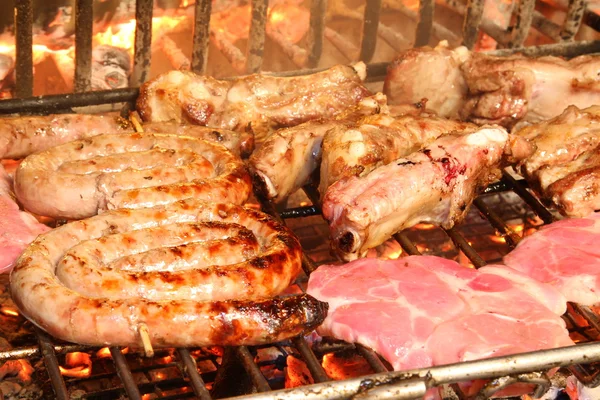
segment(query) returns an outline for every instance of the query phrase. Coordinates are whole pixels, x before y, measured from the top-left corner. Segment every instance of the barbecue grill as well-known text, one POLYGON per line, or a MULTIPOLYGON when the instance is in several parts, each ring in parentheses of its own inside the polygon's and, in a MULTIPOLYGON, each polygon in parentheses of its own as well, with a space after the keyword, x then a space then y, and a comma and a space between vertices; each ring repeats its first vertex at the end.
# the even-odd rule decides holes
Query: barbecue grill
MULTIPOLYGON (((195 397, 205 400, 213 398, 205 385, 211 385, 213 397, 241 396, 257 399, 324 399, 356 397, 374 399, 392 398, 403 399, 421 398, 428 388, 477 379, 493 379, 477 395, 476 399, 485 399, 514 382, 534 383, 536 395, 542 395, 552 383, 544 371, 557 367, 567 367, 583 384, 594 387, 600 384, 600 371, 594 362, 600 362, 600 319, 589 307, 570 303, 565 318, 569 330, 577 335, 577 346, 410 371, 393 372, 372 350, 357 344, 334 342, 313 347, 302 337, 268 346, 229 348, 219 355, 206 350, 192 349, 160 350, 149 361, 115 347, 109 348, 111 359, 92 356, 94 368, 103 371, 86 378, 63 378, 58 361, 67 353, 78 352, 97 353, 97 348, 59 342, 38 329, 34 330, 37 344, 0 352, 0 362, 19 359, 42 360, 47 374, 38 378, 42 382, 50 382, 46 396, 65 400, 74 396, 71 389, 82 382, 102 379, 111 383, 77 394, 81 398, 104 399, 126 396, 132 399, 163 398, 195 397), (352 352, 365 359, 373 374, 345 380, 330 380, 322 365, 323 357, 341 350, 352 352), (314 381, 313 385, 275 391, 283 386, 280 378, 272 379, 265 374, 265 366, 284 368, 286 356, 293 353, 303 360, 314 381), (260 361, 260 355, 265 349, 280 356, 260 361), (170 368, 174 371, 168 378, 151 372, 170 368), (140 374, 150 379, 143 381, 137 378, 140 374), (208 363, 212 368, 198 368, 208 363)), ((124 113, 132 109, 141 83, 149 79, 153 0, 137 0, 134 65, 130 79, 130 88, 91 92, 92 16, 93 0, 76 0, 76 23, 75 94, 33 97, 32 16, 32 0, 21 0, 15 6, 16 38, 16 98, 0 102, 0 114, 23 113, 41 114, 67 111, 74 107, 108 104, 122 104, 124 113)), ((564 23, 559 26, 535 10, 535 0, 522 0, 518 6, 514 25, 505 31, 483 18, 484 0, 469 0, 467 5, 459 0, 447 0, 447 5, 464 16, 462 43, 473 49, 480 29, 495 39, 502 48, 493 54, 507 55, 519 52, 532 56, 553 55, 568 57, 600 52, 600 41, 574 41, 582 23, 600 31, 600 17, 586 8, 586 0, 570 0, 564 23), (522 47, 532 27, 557 43, 533 47, 522 47)), ((310 23, 307 48, 292 47, 289 58, 301 51, 307 52, 307 68, 276 74, 280 76, 300 75, 316 72, 325 39, 325 0, 312 0, 310 8, 310 23)), ((261 71, 264 47, 268 0, 252 0, 251 26, 244 67, 247 74, 261 71)), ((191 70, 202 74, 207 69, 211 0, 196 1, 191 70)), ((369 63, 373 57, 378 38, 390 33, 379 19, 383 0, 366 0, 359 55, 359 60, 369 63)), ((420 0, 418 12, 405 10, 408 17, 418 20, 414 46, 428 45, 432 36, 458 36, 434 20, 435 0, 420 0)), ((505 173, 501 181, 490 186, 484 195, 513 192, 547 225, 556 219, 530 192, 525 182, 505 173)), ((311 186, 303 189, 312 204, 279 210, 266 201, 259 202, 263 210, 284 221, 311 221, 320 214, 317 190, 311 186)), ((479 196, 473 204, 511 248, 520 240, 503 218, 479 196)), ((471 245, 457 227, 444 232, 476 268, 485 265, 486 261, 471 245)), ((418 248, 405 231, 393 236, 408 255, 421 254, 418 248)), ((378 82, 385 76, 387 63, 370 63, 367 81, 378 82)), ((304 253, 302 265, 307 276, 318 266, 304 253)), ((460 398, 460 391, 447 398, 460 398)))

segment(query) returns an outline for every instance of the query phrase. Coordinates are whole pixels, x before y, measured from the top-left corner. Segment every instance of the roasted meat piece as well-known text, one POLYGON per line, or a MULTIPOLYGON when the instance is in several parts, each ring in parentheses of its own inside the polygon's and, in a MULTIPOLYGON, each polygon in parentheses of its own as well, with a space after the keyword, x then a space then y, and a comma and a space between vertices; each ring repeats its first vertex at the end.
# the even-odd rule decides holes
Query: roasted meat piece
POLYGON ((468 89, 460 67, 470 56, 470 52, 463 46, 450 51, 447 42, 442 42, 435 48, 426 47, 410 49, 398 55, 389 65, 384 85, 384 90, 390 105, 413 104, 420 103, 425 100, 427 110, 437 113, 440 117, 459 118, 459 113, 465 103, 468 89))
POLYGON ((478 190, 497 179, 501 168, 508 161, 517 161, 531 154, 532 149, 528 143, 521 138, 510 135, 501 127, 483 127, 473 132, 462 135, 447 135, 438 139, 422 150, 378 168, 365 176, 345 178, 337 182, 327 190, 323 203, 323 215, 329 223, 333 247, 344 260, 352 260, 363 255, 368 249, 378 246, 398 231, 421 222, 430 222, 449 229, 464 217, 478 190))
POLYGON ((309 332, 322 322, 327 312, 327 305, 305 294, 280 298, 272 298, 287 288, 301 270, 301 247, 292 232, 262 212, 230 204, 206 203, 192 199, 166 205, 132 210, 114 210, 80 221, 73 221, 42 235, 28 247, 18 261, 11 275, 11 295, 22 314, 35 324, 60 339, 83 344, 103 346, 114 345, 142 347, 140 328, 146 326, 151 344, 156 347, 179 347, 217 345, 251 345, 274 342, 309 332))
POLYGON ((477 270, 464 267, 451 260, 429 256, 411 256, 394 260, 383 260, 370 258, 360 259, 344 265, 323 265, 310 275, 307 293, 329 304, 329 312, 324 322, 317 330, 319 334, 365 345, 378 352, 397 370, 428 367, 544 349, 573 345, 561 316, 566 310, 566 302, 563 296, 551 286, 538 282, 519 272, 502 266, 487 266, 477 270))
POLYGON ((504 257, 504 262, 507 266, 519 271, 539 281, 556 287, 565 297, 569 301, 585 305, 592 305, 600 303, 600 287, 599 270, 600 250, 597 246, 600 238, 600 214, 595 213, 585 218, 565 219, 543 227, 537 232, 523 239, 516 248, 504 257))
POLYGON ((364 99, 355 107, 351 108, 333 120, 322 120, 312 121, 293 127, 278 130, 268 137, 260 148, 250 157, 250 164, 255 180, 255 189, 262 196, 276 202, 282 201, 309 181, 312 175, 318 168, 321 162, 322 150, 322 142, 326 132, 336 127, 345 127, 354 125, 361 116, 387 112, 385 96, 380 93, 364 99))
MULTIPOLYGON (((82 114, 58 114, 43 116, 4 117, 0 119, 0 159, 21 159, 31 154, 46 150, 52 147, 72 141, 104 134, 134 133, 134 129, 127 119, 122 118, 116 113, 86 115, 82 114)), ((144 131, 150 132, 191 136, 220 143, 236 154, 246 157, 254 150, 254 138, 251 133, 207 128, 206 127, 168 123, 150 123, 143 126, 144 131)))
POLYGON ((450 51, 443 42, 434 49, 426 48, 410 49, 400 54, 389 66, 384 88, 390 104, 410 104, 426 100, 426 107, 443 117, 458 118, 483 124, 494 123, 510 128, 520 121, 536 122, 560 115, 568 105, 587 107, 600 103, 600 56, 582 56, 569 60, 556 57, 542 57, 536 58, 519 55, 499 57, 478 53, 470 53, 463 46, 450 51))
POLYGON ((425 113, 418 115, 395 116, 382 114, 365 117, 352 126, 339 125, 328 131, 323 140, 319 189, 322 198, 332 184, 345 177, 366 175, 376 168, 420 149, 445 133, 465 132, 471 130, 475 130, 476 125, 444 119, 425 113))
POLYGON ((143 85, 137 103, 137 108, 143 119, 148 122, 169 121, 184 122, 239 131, 250 131, 256 133, 258 140, 262 140, 271 129, 293 126, 305 122, 321 118, 330 119, 356 104, 370 93, 361 83, 367 77, 364 63, 358 63, 352 67, 340 65, 312 75, 286 78, 255 74, 232 81, 220 81, 213 78, 182 71, 172 71, 161 75, 143 85))
POLYGON ((568 61, 557 57, 548 57, 532 58, 519 55, 508 57, 496 57, 475 53, 463 64, 462 68, 469 90, 469 98, 465 107, 461 112, 462 117, 480 123, 497 123, 509 127, 520 121, 538 122, 560 115, 568 106, 573 105, 582 108, 600 104, 600 56, 581 56, 568 61))
POLYGON ((543 199, 554 204, 562 214, 572 217, 583 217, 600 208, 600 105, 581 110, 574 106, 570 106, 558 117, 517 130, 516 134, 531 141, 537 148, 533 154, 521 163, 517 169, 528 180, 543 199))

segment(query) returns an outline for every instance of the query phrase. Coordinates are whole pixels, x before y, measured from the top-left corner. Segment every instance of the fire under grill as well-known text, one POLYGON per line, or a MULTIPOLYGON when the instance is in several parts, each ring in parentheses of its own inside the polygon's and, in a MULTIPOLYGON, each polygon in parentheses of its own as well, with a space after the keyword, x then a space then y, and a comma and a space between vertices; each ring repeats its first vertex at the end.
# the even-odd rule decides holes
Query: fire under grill
MULTIPOLYGON (((150 359, 132 351, 115 347, 101 349, 59 342, 10 313, 10 309, 0 309, 0 317, 25 326, 30 331, 14 348, 0 352, 0 364, 26 359, 36 366, 33 377, 46 398, 118 399, 126 396, 131 399, 175 399, 196 397, 203 400, 239 396, 260 399, 392 398, 405 399, 421 398, 427 389, 444 385, 450 398, 464 398, 456 383, 476 379, 493 379, 477 395, 476 399, 486 399, 506 386, 518 382, 533 383, 539 396, 553 384, 544 371, 562 366, 586 385, 596 387, 600 382, 600 341, 600 321, 594 309, 570 303, 565 320, 576 346, 410 371, 395 372, 373 351, 360 345, 328 340, 311 345, 307 337, 265 346, 216 349, 159 349, 150 359), (286 389, 285 380, 294 378, 289 371, 293 371, 297 387, 286 389), (299 367, 292 367, 289 360, 296 360, 299 367)), ((443 7, 463 16, 462 36, 436 21, 435 12, 442 8, 435 0, 420 0, 417 11, 400 7, 400 13, 417 24, 413 40, 405 38, 381 21, 382 0, 367 0, 364 13, 356 23, 363 26, 357 45, 328 26, 325 18, 327 0, 312 0, 305 47, 280 41, 284 52, 299 69, 275 74, 279 76, 303 75, 325 68, 321 61, 325 42, 329 40, 348 60, 369 62, 367 81, 378 83, 384 78, 387 62, 372 62, 380 39, 399 51, 398 43, 412 43, 417 47, 442 39, 474 49, 480 30, 499 43, 495 54, 506 55, 518 52, 533 56, 554 55, 567 57, 600 52, 600 40, 574 40, 582 24, 600 30, 600 17, 588 8, 585 0, 569 0, 562 25, 551 21, 536 9, 536 0, 521 0, 513 15, 514 24, 503 30, 483 16, 484 0, 446 0, 443 7), (534 30, 554 44, 524 47, 527 37, 534 30)), ((139 85, 150 77, 153 0, 137 0, 133 65, 128 88, 106 91, 91 91, 92 25, 92 0, 75 0, 75 69, 73 94, 33 97, 33 59, 32 50, 33 0, 16 1, 15 14, 16 58, 16 98, 0 101, 0 114, 65 112, 77 107, 121 103, 124 116, 133 108, 139 85)), ((495 207, 509 196, 517 201, 530 217, 543 224, 554 222, 555 216, 531 194, 525 182, 505 173, 501 181, 491 186, 474 203, 472 214, 482 216, 496 243, 502 243, 505 251, 516 246, 522 236, 510 222, 513 218, 495 207)), ((297 280, 297 290, 302 290, 310 273, 321 263, 335 261, 328 258, 326 229, 319 226, 320 214, 316 189, 311 186, 304 188, 306 199, 297 206, 280 210, 265 201, 258 204, 264 211, 286 222, 299 236, 306 251, 303 256, 304 275, 297 280)), ((442 235, 458 258, 477 268, 498 258, 488 252, 477 251, 463 225, 445 231, 412 229, 395 234, 396 257, 401 254, 416 255, 428 251, 432 235, 442 235)), ((251 4, 251 23, 245 55, 231 44, 222 41, 220 49, 239 74, 262 71, 266 39, 278 41, 266 30, 268 0, 254 0, 251 4)), ((189 68, 196 73, 206 73, 209 59, 211 1, 202 0, 194 4, 193 48, 189 68)))

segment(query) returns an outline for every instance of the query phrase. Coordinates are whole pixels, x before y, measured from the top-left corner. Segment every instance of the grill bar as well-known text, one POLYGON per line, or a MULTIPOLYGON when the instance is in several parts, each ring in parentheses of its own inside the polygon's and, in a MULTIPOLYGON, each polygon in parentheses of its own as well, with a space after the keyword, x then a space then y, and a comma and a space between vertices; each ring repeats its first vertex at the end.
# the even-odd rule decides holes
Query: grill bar
POLYGON ((254 358, 246 346, 235 347, 235 353, 240 361, 241 361, 242 365, 251 378, 255 388, 260 392, 269 392, 271 389, 267 381, 260 370, 256 363, 254 362, 254 358))
POLYGON ((141 395, 137 385, 136 384, 131 371, 124 356, 118 347, 113 346, 109 348, 117 373, 119 377, 123 383, 126 393, 130 400, 141 400, 141 395))
POLYGON ((192 71, 201 74, 206 73, 208 58, 208 48, 210 36, 209 28, 212 6, 212 0, 198 0, 195 4, 194 14, 195 18, 193 36, 192 65, 192 71))
POLYGON ((419 0, 419 20, 417 26, 415 40, 415 46, 418 47, 424 46, 428 44, 430 40, 433 26, 433 22, 435 5, 435 0, 419 0))
POLYGON ((367 0, 365 4, 363 30, 360 54, 360 60, 366 62, 370 62, 374 55, 375 51, 378 33, 380 17, 381 5, 382 0, 367 0))
POLYGON ((75 7, 76 9, 75 29, 76 33, 75 40, 75 67, 74 86, 75 92, 82 92, 90 90, 91 86, 92 47, 93 23, 93 0, 77 0, 75 7))
POLYGON ((523 0, 519 2, 515 25, 513 31, 509 44, 510 48, 522 46, 529 32, 533 18, 533 12, 535 8, 535 0, 523 0))
POLYGON ((485 260, 481 257, 469 243, 458 231, 456 227, 452 227, 454 228, 444 230, 446 233, 457 247, 466 255, 476 268, 484 267, 486 264, 485 260))
POLYGON ((182 348, 178 349, 179 356, 184 366, 184 370, 189 379, 195 394, 200 400, 211 400, 210 394, 206 388, 203 380, 198 371, 197 367, 196 362, 190 354, 189 350, 182 348))
POLYGON ((468 3, 466 7, 466 18, 464 19, 463 30, 463 45, 472 50, 476 43, 481 22, 483 18, 483 12, 484 0, 468 0, 468 3))
POLYGON ((40 348, 40 349, 53 389, 58 400, 68 400, 69 398, 65 383, 60 372, 58 361, 51 342, 50 339, 46 333, 36 328, 36 335, 40 348))
POLYGON ((252 17, 249 35, 249 45, 246 57, 246 69, 247 73, 255 73, 260 71, 263 62, 266 28, 268 5, 268 0, 252 0, 252 8, 251 13, 252 17))
POLYGON ((151 61, 152 21, 154 0, 136 0, 136 24, 134 50, 134 66, 131 74, 129 83, 131 87, 138 87, 144 82, 148 80, 149 76, 151 61))
POLYGON ((322 54, 325 28, 325 18, 327 6, 327 0, 311 0, 309 25, 308 36, 308 48, 309 54, 308 61, 308 65, 311 69, 317 67, 322 54))
POLYGON ((32 44, 33 4, 33 0, 20 0, 15 2, 15 24, 16 46, 16 96, 22 98, 32 96, 33 92, 33 53, 32 44))
POLYGON ((573 40, 581 25, 586 7, 587 3, 586 0, 569 0, 569 5, 567 13, 563 27, 560 33, 560 38, 564 41, 569 41, 573 40))
POLYGON ((508 244, 512 248, 514 248, 520 240, 520 238, 493 210, 489 208, 481 198, 480 196, 474 200, 474 204, 495 229, 499 232, 501 237, 505 238, 508 244))
POLYGON ((330 380, 325 371, 312 350, 311 350, 306 341, 301 337, 297 337, 292 340, 294 346, 298 349, 310 372, 316 383, 326 382, 330 380))

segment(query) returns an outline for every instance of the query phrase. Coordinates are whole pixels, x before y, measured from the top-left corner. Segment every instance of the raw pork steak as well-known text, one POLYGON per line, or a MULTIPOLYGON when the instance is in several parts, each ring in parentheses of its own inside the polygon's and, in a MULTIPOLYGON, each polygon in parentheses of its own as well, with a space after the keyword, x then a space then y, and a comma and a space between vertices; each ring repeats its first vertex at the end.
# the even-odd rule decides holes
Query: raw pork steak
POLYGON ((588 217, 584 218, 562 220, 543 227, 537 232, 521 241, 514 250, 504 257, 504 263, 508 266, 521 272, 541 282, 548 283, 554 286, 565 296, 567 300, 585 305, 592 305, 600 302, 600 242, 600 213, 595 213, 588 217))
POLYGON ((391 363, 395 370, 418 368, 563 346, 573 345, 561 316, 566 310, 566 301, 558 291, 509 268, 497 266, 489 266, 476 270, 463 267, 453 261, 431 256, 412 256, 395 260, 361 259, 341 266, 329 265, 321 266, 309 277, 308 292, 318 299, 329 303, 329 314, 317 333, 370 346, 391 363))

